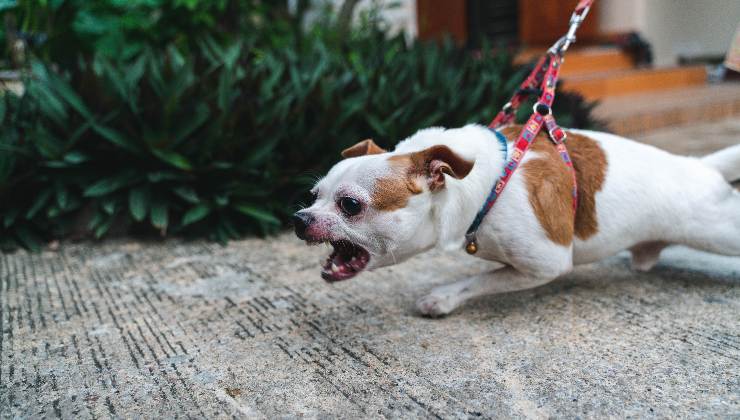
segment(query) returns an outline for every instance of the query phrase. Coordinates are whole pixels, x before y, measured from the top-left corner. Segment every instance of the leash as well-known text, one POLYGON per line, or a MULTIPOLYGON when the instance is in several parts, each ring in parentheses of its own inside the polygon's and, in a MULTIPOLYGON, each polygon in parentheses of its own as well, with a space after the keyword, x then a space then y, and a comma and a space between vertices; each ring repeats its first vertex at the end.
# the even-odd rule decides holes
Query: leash
POLYGON ((552 46, 538 61, 533 70, 520 86, 509 102, 506 103, 488 126, 496 135, 499 142, 503 140, 505 160, 508 150, 508 145, 504 137, 497 129, 512 122, 520 105, 531 94, 536 92, 540 95, 533 107, 533 111, 514 144, 514 148, 501 174, 465 235, 466 242, 465 249, 470 254, 475 254, 478 249, 476 234, 481 223, 504 189, 540 131, 545 126, 549 136, 560 156, 568 168, 573 178, 573 212, 577 209, 578 200, 575 170, 564 142, 568 135, 557 125, 551 109, 555 96, 555 90, 560 69, 564 59, 564 54, 572 43, 576 41, 576 31, 587 15, 594 0, 580 0, 570 19, 570 26, 568 32, 556 42, 552 46))

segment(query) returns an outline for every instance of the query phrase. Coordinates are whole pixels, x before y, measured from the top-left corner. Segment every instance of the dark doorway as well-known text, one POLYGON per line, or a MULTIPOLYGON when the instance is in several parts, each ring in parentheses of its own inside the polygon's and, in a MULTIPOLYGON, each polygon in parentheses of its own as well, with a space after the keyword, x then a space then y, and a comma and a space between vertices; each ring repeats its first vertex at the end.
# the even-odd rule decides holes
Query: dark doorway
POLYGON ((468 44, 471 48, 480 48, 485 39, 491 46, 509 46, 519 44, 519 11, 518 0, 467 0, 468 44))

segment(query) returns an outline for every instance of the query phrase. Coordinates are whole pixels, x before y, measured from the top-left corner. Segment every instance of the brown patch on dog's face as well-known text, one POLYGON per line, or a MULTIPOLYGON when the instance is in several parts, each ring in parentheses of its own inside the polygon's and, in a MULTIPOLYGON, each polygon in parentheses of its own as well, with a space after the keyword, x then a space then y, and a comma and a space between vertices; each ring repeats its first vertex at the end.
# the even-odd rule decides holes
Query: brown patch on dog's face
POLYGON ((404 208, 412 195, 423 193, 422 185, 425 181, 431 191, 437 191, 444 188, 445 182, 444 176, 448 175, 458 179, 464 178, 472 169, 473 163, 467 161, 456 154, 446 146, 438 145, 421 151, 407 154, 391 156, 388 160, 392 174, 378 179, 375 184, 372 197, 372 206, 380 210, 389 211, 404 208))
POLYGON ((371 139, 366 139, 346 149, 341 152, 341 156, 344 158, 348 158, 361 156, 375 154, 379 154, 387 152, 387 151, 379 146, 371 139))
MULTIPOLYGON (((574 221, 572 210, 572 178, 569 172, 547 134, 543 130, 535 140, 531 148, 542 156, 528 161, 522 166, 529 194, 530 203, 540 223, 544 228, 549 239, 558 244, 567 245, 571 243, 574 234, 584 241, 598 232, 595 195, 602 189, 606 174, 607 166, 606 155, 597 142, 585 136, 568 132, 567 147, 576 171, 578 198, 578 205, 574 221)), ((510 126, 500 130, 508 139, 516 139, 521 131, 521 126, 510 126)))
POLYGON ((394 173, 376 180, 371 198, 371 205, 378 210, 383 211, 391 211, 400 209, 406 207, 410 197, 423 191, 419 185, 417 179, 407 172, 394 169, 394 173))

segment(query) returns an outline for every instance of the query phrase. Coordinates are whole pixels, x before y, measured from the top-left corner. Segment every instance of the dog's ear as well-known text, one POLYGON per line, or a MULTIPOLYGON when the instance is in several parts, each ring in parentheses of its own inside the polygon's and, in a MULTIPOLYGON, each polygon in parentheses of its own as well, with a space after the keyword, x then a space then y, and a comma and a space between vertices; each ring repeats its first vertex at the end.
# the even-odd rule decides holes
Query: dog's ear
POLYGON ((379 146, 371 139, 366 139, 346 149, 341 152, 341 156, 344 158, 350 158, 360 156, 375 154, 379 154, 387 152, 387 151, 379 146))
POLYGON ((474 163, 464 159, 447 147, 448 146, 438 145, 413 154, 412 160, 418 169, 426 178, 430 190, 435 191, 442 189, 445 185, 445 174, 457 179, 461 179, 469 174, 473 167, 474 163))

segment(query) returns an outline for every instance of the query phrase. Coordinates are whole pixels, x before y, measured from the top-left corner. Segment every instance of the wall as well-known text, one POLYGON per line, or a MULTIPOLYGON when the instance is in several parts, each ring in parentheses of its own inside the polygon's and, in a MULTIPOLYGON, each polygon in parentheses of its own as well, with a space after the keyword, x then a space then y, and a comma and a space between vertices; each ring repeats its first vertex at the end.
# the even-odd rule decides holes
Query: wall
POLYGON ((362 0, 358 6, 359 10, 374 3, 382 6, 392 4, 397 4, 397 6, 392 8, 384 7, 382 13, 383 16, 391 26, 392 31, 401 31, 406 32, 407 36, 414 37, 418 34, 418 28, 416 8, 416 0, 362 0))
POLYGON ((740 1, 736 0, 596 0, 601 2, 600 18, 601 30, 608 33, 633 30, 639 31, 653 46, 656 66, 674 65, 679 55, 690 56, 724 55, 728 49, 740 20, 740 1))
MULTIPOLYGON (((652 44, 656 66, 676 65, 678 56, 725 55, 740 21, 740 0, 597 0, 599 4, 600 31, 606 33, 638 31, 652 44)), ((356 9, 356 13, 375 6, 399 5, 391 8, 383 7, 382 14, 391 26, 393 31, 404 31, 410 38, 418 35, 416 8, 416 0, 362 0, 356 9)), ((328 0, 339 6, 344 0, 328 0)), ((463 1, 461 0, 443 0, 447 1, 463 1)))
MULTIPOLYGON (((390 29, 392 33, 404 32, 410 39, 418 35, 418 31, 416 7, 416 0, 361 0, 357 5, 355 9, 355 20, 359 14, 372 8, 380 8, 383 19, 390 25, 390 29)), ((338 11, 344 0, 328 0, 338 11)))
POLYGON ((628 31, 637 31, 644 27, 644 0, 596 0, 599 4, 599 24, 601 33, 616 33, 628 31))

